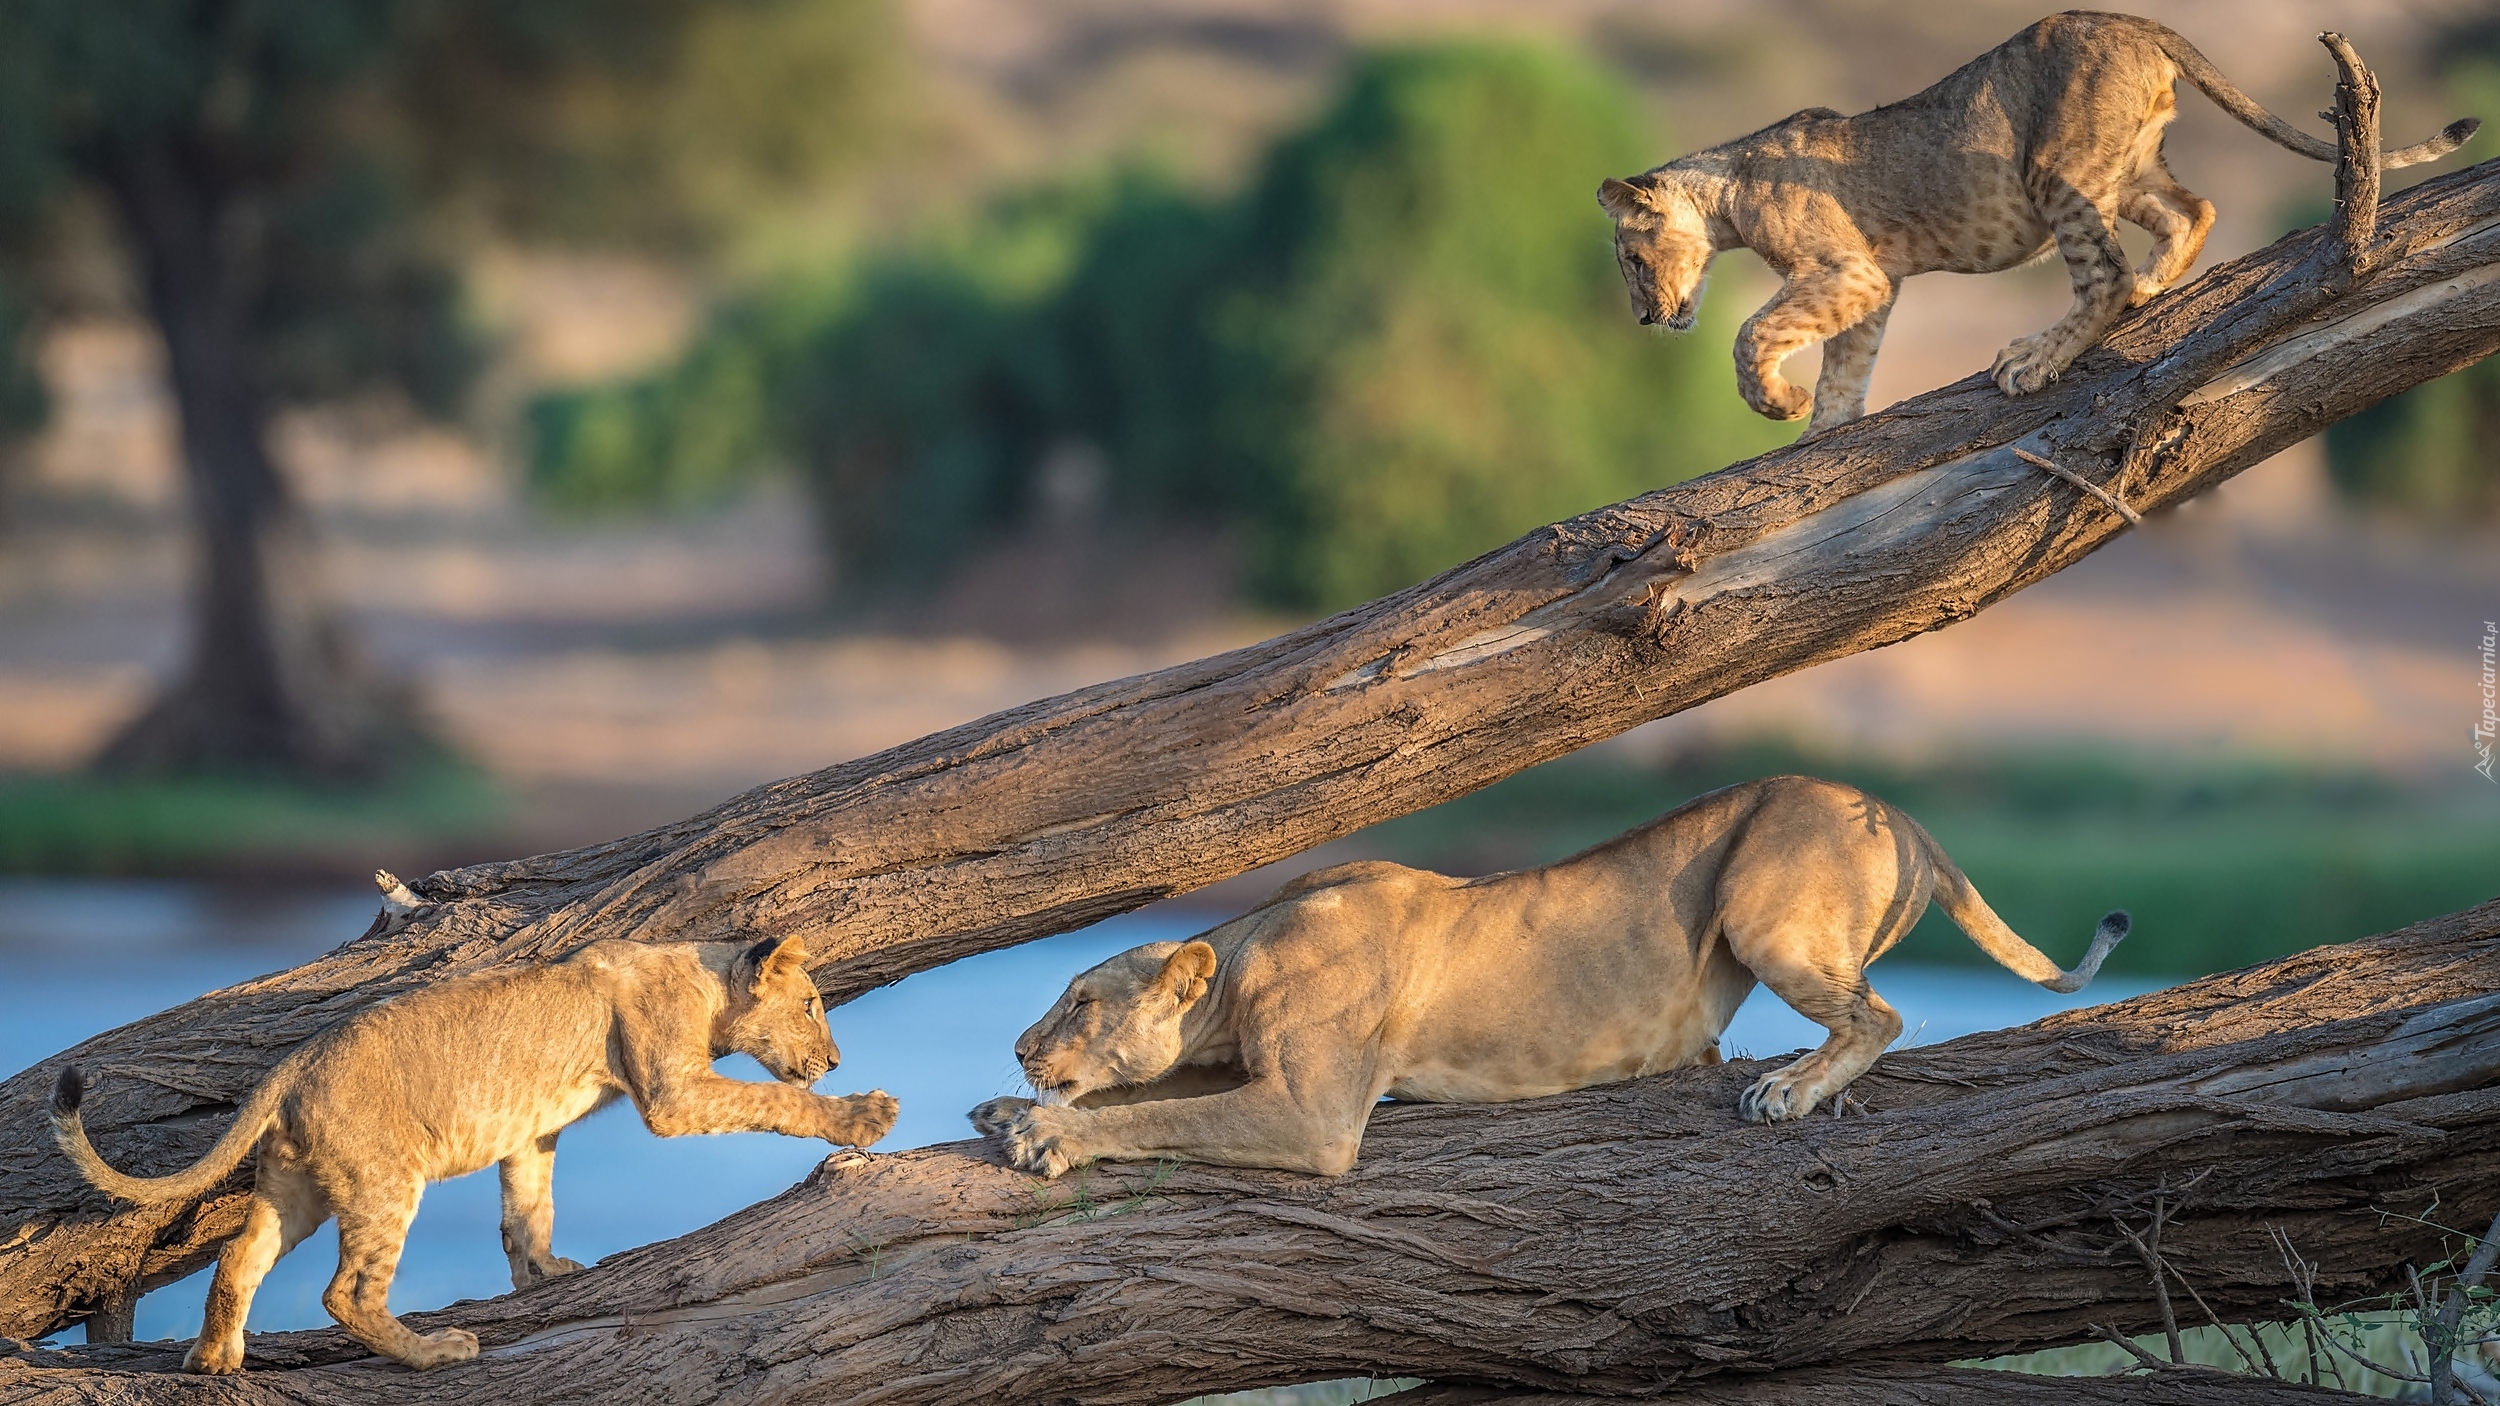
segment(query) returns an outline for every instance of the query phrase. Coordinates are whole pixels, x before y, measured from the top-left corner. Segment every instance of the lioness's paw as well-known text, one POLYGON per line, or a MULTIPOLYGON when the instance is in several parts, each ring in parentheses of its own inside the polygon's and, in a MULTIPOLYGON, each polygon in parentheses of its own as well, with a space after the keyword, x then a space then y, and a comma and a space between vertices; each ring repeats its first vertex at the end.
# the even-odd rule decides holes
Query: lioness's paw
POLYGON ((997 1097, 977 1105, 967 1113, 968 1120, 977 1132, 985 1136, 997 1137, 1005 1135, 1013 1118, 1023 1110, 1034 1106, 1033 1100, 1017 1097, 997 1097))
POLYGON ((1052 1179, 1062 1175, 1083 1159, 1076 1151, 1070 1116, 1075 1110, 1034 1105, 1025 1108, 1013 1116, 1001 1136, 1011 1165, 1052 1179))
POLYGON ((866 1146, 879 1140, 890 1131, 899 1113, 899 1102, 881 1089, 827 1101, 834 1106, 825 1140, 848 1146, 866 1146))
POLYGON ((418 1337, 418 1346, 402 1359, 407 1366, 423 1371, 467 1361, 477 1356, 480 1343, 474 1334, 466 1330, 453 1328, 418 1337))
POLYGON ((1738 1112, 1747 1122, 1772 1123, 1799 1118, 1811 1112, 1822 1095, 1813 1076, 1793 1064, 1763 1076, 1739 1095, 1738 1112))
POLYGON ((239 1336, 229 1341, 212 1341, 204 1337, 195 1341, 186 1354, 183 1365, 186 1371, 199 1374, 219 1375, 239 1373, 242 1369, 243 1347, 239 1336))

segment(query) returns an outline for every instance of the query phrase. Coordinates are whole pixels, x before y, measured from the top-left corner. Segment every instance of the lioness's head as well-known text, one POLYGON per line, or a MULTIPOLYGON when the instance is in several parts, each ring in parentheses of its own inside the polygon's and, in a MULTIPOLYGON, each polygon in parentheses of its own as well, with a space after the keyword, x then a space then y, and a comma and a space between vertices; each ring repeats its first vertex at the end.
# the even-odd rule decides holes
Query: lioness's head
POLYGON ((1615 252, 1637 317, 1643 325, 1663 324, 1680 332, 1694 325, 1714 248, 1700 207, 1680 185, 1652 174, 1627 180, 1609 178, 1601 184, 1597 199, 1615 224, 1615 252))
POLYGON ((822 998, 805 969, 807 953, 802 940, 793 936, 763 940, 739 955, 728 977, 729 1003, 722 1016, 727 1046, 754 1057, 775 1079, 806 1088, 839 1064, 840 1054, 830 1034, 822 998))
POLYGON ((1168 1073, 1183 1057, 1182 1016, 1204 996, 1217 964, 1214 949, 1205 941, 1149 943, 1114 956, 1076 977, 1046 1015, 1023 1033, 1014 1046, 1017 1058, 1042 1104, 1063 1105, 1093 1090, 1147 1082, 1168 1073))

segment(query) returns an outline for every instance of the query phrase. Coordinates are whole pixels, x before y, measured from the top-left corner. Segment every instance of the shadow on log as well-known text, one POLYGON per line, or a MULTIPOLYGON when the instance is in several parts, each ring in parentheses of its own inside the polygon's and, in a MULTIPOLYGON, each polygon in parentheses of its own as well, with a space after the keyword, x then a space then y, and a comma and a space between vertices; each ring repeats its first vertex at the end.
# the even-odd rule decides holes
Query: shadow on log
MULTIPOLYGON (((2232 1321, 2283 1316, 2284 1272, 2269 1227, 2316 1263, 2321 1302, 2387 1292, 2443 1250, 2424 1213, 2479 1227, 2500 1204, 2500 900, 2467 913, 2009 1031, 1889 1054, 1854 1087, 1871 1112, 1764 1127, 1739 1123, 1734 1099, 1766 1062, 1741 1060, 1514 1105, 1390 1107, 1376 1116, 1357 1169, 1338 1180, 1177 1164, 1103 1164, 1050 1183, 1004 1169, 980 1143, 828 1159, 801 1187, 684 1238, 636 1250, 528 1292, 408 1317, 413 1328, 467 1327, 486 1345, 479 1360, 421 1375, 378 1360, 337 1330, 254 1337, 248 1375, 215 1384, 217 1402, 453 1406, 515 1401, 1164 1403, 1212 1390, 1371 1374, 1636 1396, 1697 1378, 1730 1401, 1783 1402, 1784 1368, 1918 1366, 2160 1327, 2147 1277, 2122 1232, 2168 1205, 2163 1255, 2215 1312, 2232 1321)), ((180 1344, 79 1349, 0 1361, 0 1402, 114 1401, 208 1387, 174 1377, 180 1344)))
POLYGON ((278 1058, 344 1014, 413 985, 510 962, 547 960, 593 939, 808 937, 820 986, 836 1001, 943 962, 1071 928, 1214 881, 1476 788, 1623 730, 1774 676, 1953 623, 2081 558, 2122 529, 2123 518, 2023 456, 2042 458, 2148 512, 2186 500, 2332 422, 2500 349, 2500 166, 2487 164, 2419 185, 2381 206, 2368 279, 2357 282, 2336 239, 2315 229, 2223 266, 2134 314, 2047 393, 2010 401, 1980 376, 1726 471, 1547 528, 1414 588, 1248 649, 1031 704, 873 756, 753 791, 692 819, 599 847, 436 874, 414 886, 424 905, 308 965, 221 992, 94 1040, 0 1085, 0 1335, 31 1338, 64 1328, 203 1265, 240 1223, 238 1185, 171 1211, 107 1207, 51 1148, 42 1107, 56 1069, 70 1056, 99 1076, 88 1115, 108 1158, 142 1174, 190 1163, 278 1058))

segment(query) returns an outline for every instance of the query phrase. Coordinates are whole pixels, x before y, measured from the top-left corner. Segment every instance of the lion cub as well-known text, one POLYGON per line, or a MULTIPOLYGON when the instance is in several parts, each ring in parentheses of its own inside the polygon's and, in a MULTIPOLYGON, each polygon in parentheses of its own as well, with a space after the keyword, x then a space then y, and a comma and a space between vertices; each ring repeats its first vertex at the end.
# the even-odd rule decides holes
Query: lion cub
POLYGON ((476 1337, 456 1328, 420 1337, 387 1311, 387 1293, 424 1185, 500 1163, 503 1241, 516 1289, 582 1267, 551 1252, 553 1159, 560 1130, 620 1096, 629 1096, 655 1135, 762 1130, 864 1146, 890 1130, 898 1104, 882 1091, 836 1099, 808 1091, 839 1059, 798 938, 756 944, 595 942, 557 964, 461 978, 384 1001, 319 1034, 276 1066, 202 1161, 164 1178, 127 1177, 101 1161, 82 1127, 83 1082, 75 1066, 62 1070, 52 1105, 56 1141, 90 1183, 117 1199, 147 1205, 197 1199, 257 1150, 257 1180, 242 1230, 220 1253, 200 1334, 184 1364, 195 1373, 239 1372, 250 1299, 273 1263, 333 1215, 339 1220, 340 1262, 323 1305, 361 1343, 420 1370, 475 1357, 476 1337), (781 1084, 750 1084, 716 1074, 711 1061, 734 1050, 754 1056, 781 1084))
POLYGON ((1014 1165, 1052 1177, 1090 1159, 1163 1157, 1337 1175, 1353 1166, 1370 1113, 1382 1096, 1421 1102, 1501 1102, 1538 1097, 1718 1059, 1717 1039, 1758 980, 1831 1033, 1822 1047, 1760 1077, 1739 1099, 1740 1115, 1756 1123, 1798 1118, 1845 1090, 1901 1032, 1900 1016, 1866 985, 1866 967, 1907 934, 1933 897, 1985 953, 2020 976, 2063 993, 2082 989, 2129 928, 2125 913, 2107 914, 2079 966, 2065 972, 2004 924, 1932 838, 1904 813, 1852 787, 1793 775, 1747 783, 1704 796, 1632 832, 1548 867, 1463 880, 1375 861, 1337 866, 1289 883, 1262 906, 1187 943, 1147 943, 1080 974, 1015 1049, 1040 1099, 995 1098, 970 1112, 976 1129, 1002 1139, 1014 1165))
MULTIPOLYGON (((2196 258, 2214 220, 2214 206, 2176 182, 2162 160, 2163 129, 2177 115, 2173 84, 2183 76, 2244 125, 2300 155, 2334 162, 2338 148, 2289 126, 2238 89, 2186 40, 2160 23, 2132 16, 2075 10, 2042 20, 1917 95, 1855 116, 1811 108, 1751 135, 1600 186, 1599 202, 1614 221, 1616 254, 1640 322, 1689 329, 1714 252, 1748 246, 1785 279, 1782 289, 1741 327, 1735 347, 1741 392, 1759 414, 1785 421, 1811 414, 1809 435, 1859 417, 1886 322, 1903 278, 1928 271, 1979 273, 2009 269, 2058 250, 2069 270, 2074 302, 2060 322, 2001 351, 1990 374, 2008 396, 2043 390, 2121 315, 2176 282, 2196 258), (1785 357, 1821 341, 1824 363, 1811 401, 1778 371, 1785 357), (2121 218, 2151 232, 2155 242, 2142 266, 2130 274, 2115 229, 2121 218)), ((2435 138, 2383 156, 2385 167, 2419 164, 2453 152, 2480 124, 2461 118, 2435 138)))

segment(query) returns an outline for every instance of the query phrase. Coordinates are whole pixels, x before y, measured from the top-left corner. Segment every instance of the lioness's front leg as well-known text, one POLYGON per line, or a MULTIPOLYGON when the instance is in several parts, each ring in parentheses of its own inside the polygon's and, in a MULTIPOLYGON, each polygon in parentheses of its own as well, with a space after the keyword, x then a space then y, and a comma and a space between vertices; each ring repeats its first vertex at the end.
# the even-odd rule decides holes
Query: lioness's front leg
POLYGON ((1230 1166, 1269 1168, 1333 1176, 1349 1171, 1356 1158, 1370 1106, 1359 1096, 1296 1097, 1282 1076, 1271 1075, 1222 1093, 1094 1108, 1028 1105, 1006 1117, 1000 1135, 1013 1165, 1053 1178, 1090 1160, 1171 1157, 1230 1166))

